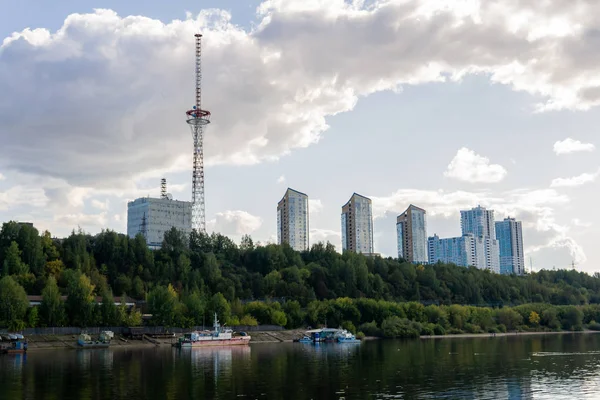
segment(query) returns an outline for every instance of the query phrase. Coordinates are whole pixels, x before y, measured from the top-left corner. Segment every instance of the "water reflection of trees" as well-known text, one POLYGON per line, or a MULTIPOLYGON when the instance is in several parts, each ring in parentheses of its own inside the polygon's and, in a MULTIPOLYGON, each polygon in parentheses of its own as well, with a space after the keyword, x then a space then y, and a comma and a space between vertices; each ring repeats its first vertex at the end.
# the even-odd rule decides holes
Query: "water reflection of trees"
POLYGON ((587 380, 591 382, 600 368, 600 353, 592 351, 599 348, 600 335, 561 335, 557 336, 502 337, 475 339, 454 339, 411 341, 382 341, 366 342, 359 345, 336 345, 268 344, 243 347, 174 350, 169 348, 135 350, 49 351, 31 352, 26 359, 0 357, 0 398, 31 398, 154 399, 233 398, 237 397, 302 399, 311 398, 381 398, 390 394, 400 394, 405 398, 495 398, 532 399, 532 390, 539 390, 541 381, 553 384, 587 380))

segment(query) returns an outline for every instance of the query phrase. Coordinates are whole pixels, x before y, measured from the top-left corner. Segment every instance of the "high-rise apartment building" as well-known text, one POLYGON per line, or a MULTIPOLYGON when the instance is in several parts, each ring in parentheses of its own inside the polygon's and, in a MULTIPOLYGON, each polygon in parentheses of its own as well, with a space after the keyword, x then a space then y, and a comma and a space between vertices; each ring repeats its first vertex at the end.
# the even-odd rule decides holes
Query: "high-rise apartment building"
POLYGON ((452 263, 461 266, 474 266, 476 262, 475 245, 475 238, 471 235, 465 235, 461 237, 447 238, 441 239, 436 235, 428 238, 428 257, 430 263, 435 263, 439 261, 445 263, 452 263))
POLYGON ((509 217, 501 221, 495 222, 496 238, 498 239, 500 248, 499 252, 500 262, 500 273, 505 274, 513 274, 522 275, 525 271, 525 261, 523 249, 522 226, 521 222, 509 217))
POLYGON ((285 194, 278 204, 277 209, 277 238, 279 244, 288 243, 295 251, 304 251, 309 249, 309 215, 308 196, 305 194, 292 189, 288 188, 285 194))
POLYGON ((461 222, 462 234, 473 234, 475 237, 484 236, 495 238, 494 211, 479 206, 469 210, 464 210, 460 211, 461 215, 461 222))
POLYGON ((428 263, 428 258, 427 249, 428 247, 426 229, 426 211, 411 204, 404 212, 397 217, 397 225, 396 223, 397 233, 398 257, 413 263, 428 263))
POLYGON ((190 202, 173 200, 169 194, 159 198, 139 198, 128 203, 127 220, 127 235, 132 238, 141 233, 145 237, 147 245, 152 249, 157 249, 161 247, 165 233, 174 227, 188 235, 191 233, 191 226, 192 210, 190 202))
POLYGON ((341 222, 342 242, 342 250, 370 255, 374 255, 372 204, 370 199, 361 195, 354 193, 347 203, 342 208, 341 222))
POLYGON ((461 226, 463 235, 472 235, 474 239, 475 257, 475 261, 474 266, 481 269, 486 269, 498 273, 500 272, 499 261, 499 244, 496 238, 494 218, 494 211, 479 206, 469 210, 461 210, 461 226))

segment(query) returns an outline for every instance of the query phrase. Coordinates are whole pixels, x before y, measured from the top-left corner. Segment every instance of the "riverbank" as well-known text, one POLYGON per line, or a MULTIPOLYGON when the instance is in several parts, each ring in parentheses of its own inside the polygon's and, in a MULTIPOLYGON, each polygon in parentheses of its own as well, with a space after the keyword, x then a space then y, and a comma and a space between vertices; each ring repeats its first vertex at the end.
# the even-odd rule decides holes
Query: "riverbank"
MULTIPOLYGON (((28 342, 28 351, 42 350, 47 349, 77 349, 77 335, 28 335, 26 338, 28 342)), ((157 338, 145 337, 141 340, 136 340, 126 339, 120 336, 116 336, 111 343, 110 348, 114 349, 137 348, 150 348, 160 346, 170 346, 176 341, 176 337, 170 338, 157 338)), ((251 339, 250 343, 254 344, 263 343, 274 343, 291 342, 303 335, 304 330, 284 330, 282 331, 259 331, 250 333, 251 339)))
POLYGON ((512 332, 489 334, 491 333, 469 334, 459 334, 437 335, 423 335, 419 337, 422 339, 433 339, 478 338, 488 338, 524 336, 543 335, 580 334, 595 334, 600 333, 600 331, 586 330, 581 331, 550 331, 528 332, 512 332))

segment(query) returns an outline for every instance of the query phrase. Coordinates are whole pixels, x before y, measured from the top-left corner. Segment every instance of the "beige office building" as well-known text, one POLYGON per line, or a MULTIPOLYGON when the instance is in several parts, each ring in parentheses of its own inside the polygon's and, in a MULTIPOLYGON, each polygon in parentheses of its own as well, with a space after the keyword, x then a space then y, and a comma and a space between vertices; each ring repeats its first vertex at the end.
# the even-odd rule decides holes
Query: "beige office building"
POLYGON ((411 204, 404 212, 397 217, 397 235, 398 257, 412 263, 428 263, 428 244, 426 230, 426 211, 411 204))
POLYGON ((295 251, 304 251, 309 249, 309 217, 308 196, 305 194, 292 189, 288 188, 285 194, 278 204, 277 209, 277 238, 279 244, 288 243, 295 251))
POLYGON ((374 255, 372 204, 370 199, 361 195, 354 193, 348 202, 342 208, 341 222, 342 232, 342 250, 365 254, 366 255, 374 255))

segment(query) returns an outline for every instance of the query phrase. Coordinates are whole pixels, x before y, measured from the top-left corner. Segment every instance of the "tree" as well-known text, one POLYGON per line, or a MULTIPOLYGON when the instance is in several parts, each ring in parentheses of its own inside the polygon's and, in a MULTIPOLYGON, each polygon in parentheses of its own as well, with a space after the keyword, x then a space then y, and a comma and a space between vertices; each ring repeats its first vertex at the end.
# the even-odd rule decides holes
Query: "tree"
MULTIPOLYGON (((105 290, 102 295, 102 303, 100 307, 101 322, 103 326, 115 326, 121 324, 122 318, 117 307, 113 296, 110 290, 105 290)), ((124 305, 125 302, 122 300, 121 304, 124 305)))
POLYGON ((74 326, 85 327, 92 323, 94 315, 95 299, 93 294, 95 289, 87 275, 80 272, 76 272, 68 284, 67 291, 67 298, 65 306, 71 322, 74 326))
POLYGON ((29 302, 25 291, 11 276, 6 276, 0 280, 0 326, 7 326, 10 328, 18 328, 24 325, 25 317, 29 306, 29 302))
POLYGON ((150 291, 147 296, 147 300, 149 311, 152 315, 152 320, 153 324, 168 327, 173 327, 175 323, 180 317, 179 311, 180 312, 178 296, 172 285, 169 284, 168 287, 158 285, 150 291))
POLYGON ((228 321, 231 315, 231 310, 229 305, 227 301, 224 296, 220 293, 215 293, 217 294, 213 295, 209 303, 209 314, 212 320, 214 313, 216 313, 219 320, 224 322, 228 321))
POLYGON ((534 326, 535 326, 539 325, 540 321, 540 317, 538 313, 534 311, 531 311, 531 312, 528 319, 530 324, 534 326))
POLYGON ((22 262, 21 257, 22 252, 20 250, 16 241, 12 241, 7 249, 4 257, 3 270, 5 276, 10 275, 15 275, 24 274, 28 272, 27 266, 22 262))
POLYGON ((27 316, 27 325, 32 328, 34 328, 38 326, 39 322, 39 316, 38 307, 31 307, 28 309, 27 316))
POLYGON ((245 326, 257 326, 258 324, 257 320, 253 317, 249 315, 244 315, 240 320, 240 325, 245 326))
POLYGON ((186 307, 187 311, 187 315, 191 320, 194 325, 198 326, 204 324, 205 320, 205 316, 206 306, 199 292, 193 292, 183 298, 183 302, 186 307))
POLYGON ((282 311, 280 311, 276 310, 278 311, 273 311, 271 314, 271 323, 275 325, 281 326, 285 326, 287 323, 287 319, 286 314, 282 311))
POLYGON ((62 326, 65 316, 64 305, 57 285, 56 280, 53 276, 50 276, 44 289, 42 292, 42 299, 39 312, 42 322, 45 326, 54 327, 62 326))

